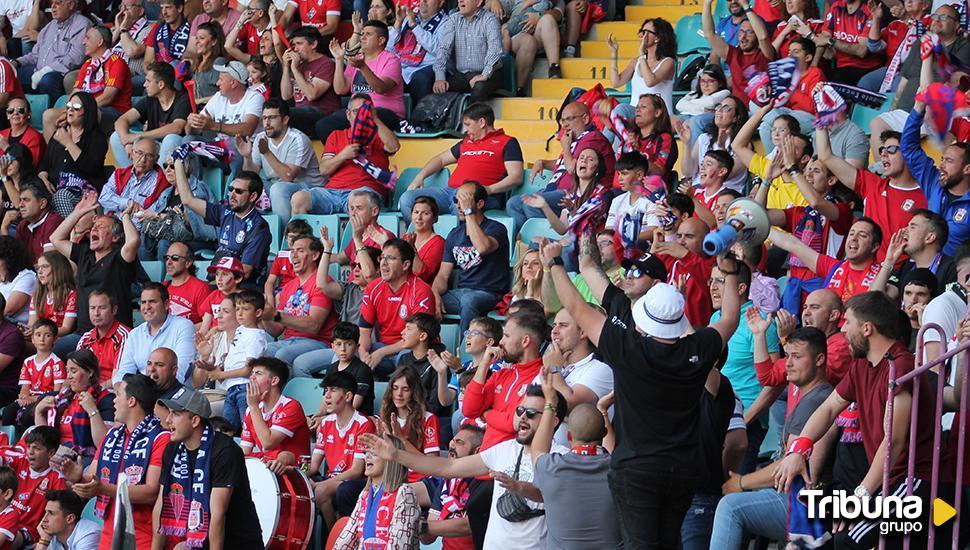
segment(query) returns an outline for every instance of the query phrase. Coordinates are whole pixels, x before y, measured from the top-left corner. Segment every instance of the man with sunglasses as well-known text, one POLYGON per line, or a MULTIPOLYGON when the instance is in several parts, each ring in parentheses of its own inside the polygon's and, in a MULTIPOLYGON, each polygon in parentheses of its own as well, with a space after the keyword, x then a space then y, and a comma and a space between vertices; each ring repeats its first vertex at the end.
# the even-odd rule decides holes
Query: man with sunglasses
MULTIPOLYGON (((541 494, 533 484, 532 443, 546 409, 556 418, 552 422, 553 429, 563 421, 567 414, 566 400, 557 392, 555 403, 547 402, 540 385, 524 385, 523 397, 516 399, 517 406, 512 411, 509 427, 514 429, 514 437, 489 447, 483 444, 479 453, 457 458, 433 456, 396 448, 387 436, 381 438, 374 434, 360 435, 360 444, 385 460, 395 461, 414 471, 447 479, 457 479, 492 475, 496 481, 492 497, 484 543, 484 547, 523 550, 538 550, 546 548, 546 521, 541 494), (514 522, 504 519, 498 510, 499 501, 508 491, 526 499, 521 501, 520 512, 531 513, 532 518, 514 522)), ((553 442, 548 452, 560 454, 568 453, 570 449, 553 442)), ((468 515, 475 514, 469 506, 468 515)))
MULTIPOLYGON (((882 168, 882 176, 864 169, 856 167, 833 153, 829 140, 830 130, 819 127, 816 131, 816 142, 818 149, 818 157, 838 180, 861 197, 864 203, 863 214, 875 220, 887 235, 893 235, 907 226, 916 210, 927 208, 927 200, 906 164, 900 146, 900 133, 886 130, 879 138, 882 144, 879 148, 879 164, 882 168)), ((890 240, 885 238, 878 252, 880 258, 884 257, 890 240)))
POLYGON ((115 169, 102 189, 99 198, 100 203, 106 213, 117 214, 134 204, 136 213, 133 218, 136 227, 140 229, 145 211, 158 213, 166 207, 171 190, 171 183, 167 181, 161 167, 158 163, 158 142, 149 138, 137 138, 132 147, 132 155, 134 162, 128 167, 115 169))
POLYGON ((188 318, 193 324, 198 325, 202 320, 198 305, 205 303, 211 292, 209 285, 204 281, 194 275, 194 258, 191 250, 185 242, 171 242, 164 256, 166 275, 170 278, 163 283, 168 290, 170 298, 169 305, 169 312, 173 315, 188 318))

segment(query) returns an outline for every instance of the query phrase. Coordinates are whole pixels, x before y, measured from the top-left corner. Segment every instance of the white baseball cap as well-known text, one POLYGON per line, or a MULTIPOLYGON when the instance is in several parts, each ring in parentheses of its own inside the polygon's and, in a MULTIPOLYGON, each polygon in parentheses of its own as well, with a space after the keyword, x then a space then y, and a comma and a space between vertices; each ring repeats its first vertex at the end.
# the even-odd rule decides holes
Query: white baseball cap
POLYGON ((652 337, 675 339, 685 334, 690 327, 689 323, 684 313, 685 303, 684 296, 673 286, 667 283, 656 283, 633 305, 632 312, 635 324, 643 332, 652 337))
POLYGON ((238 61, 231 61, 226 64, 215 64, 213 67, 216 71, 228 73, 233 78, 241 84, 245 85, 248 80, 248 73, 244 65, 238 61))

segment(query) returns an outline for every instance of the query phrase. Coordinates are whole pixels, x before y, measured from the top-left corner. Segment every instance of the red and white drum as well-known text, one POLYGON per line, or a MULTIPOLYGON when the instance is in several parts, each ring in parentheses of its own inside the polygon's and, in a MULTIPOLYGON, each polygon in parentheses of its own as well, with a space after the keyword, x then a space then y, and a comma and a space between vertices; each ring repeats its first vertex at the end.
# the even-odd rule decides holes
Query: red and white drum
POLYGON ((314 496, 309 480, 299 469, 292 468, 280 475, 273 474, 259 458, 248 457, 245 462, 250 483, 252 497, 259 519, 265 547, 269 550, 305 550, 311 540, 314 519, 316 514, 314 496))

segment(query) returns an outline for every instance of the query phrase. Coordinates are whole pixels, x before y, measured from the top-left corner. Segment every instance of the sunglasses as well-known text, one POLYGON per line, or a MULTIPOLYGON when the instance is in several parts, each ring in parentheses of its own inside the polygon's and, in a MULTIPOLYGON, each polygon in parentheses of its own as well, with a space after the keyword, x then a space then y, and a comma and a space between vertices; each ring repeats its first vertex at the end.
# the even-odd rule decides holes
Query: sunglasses
POLYGON ((348 266, 352 269, 357 269, 360 265, 360 263, 356 262, 351 262, 348 266))
POLYGON ((12 108, 14 107, 9 107, 5 110, 8 115, 15 114, 20 114, 22 115, 27 113, 27 108, 25 107, 20 107, 12 108))
POLYGON ((240 195, 248 192, 248 190, 239 188, 233 186, 228 189, 232 193, 240 195))
POLYGON ((524 416, 530 420, 534 419, 536 416, 541 414, 540 410, 534 408, 530 408, 519 406, 515 410, 516 416, 524 416))
POLYGON ((625 273, 625 277, 629 279, 638 279, 645 275, 644 273, 639 267, 633 266, 631 268, 627 269, 625 273))
POLYGON ((878 148, 878 153, 881 155, 885 153, 891 155, 898 153, 902 148, 898 145, 892 145, 888 146, 882 146, 878 148))
POLYGON ((175 166, 175 164, 173 163, 165 163, 164 165, 164 169, 167 170, 174 170, 175 166))
POLYGON ((175 262, 187 259, 187 256, 175 255, 164 255, 163 257, 164 261, 171 261, 175 262))
POLYGON ((65 104, 65 108, 68 110, 81 110, 83 109, 83 105, 79 102, 69 102, 65 104))

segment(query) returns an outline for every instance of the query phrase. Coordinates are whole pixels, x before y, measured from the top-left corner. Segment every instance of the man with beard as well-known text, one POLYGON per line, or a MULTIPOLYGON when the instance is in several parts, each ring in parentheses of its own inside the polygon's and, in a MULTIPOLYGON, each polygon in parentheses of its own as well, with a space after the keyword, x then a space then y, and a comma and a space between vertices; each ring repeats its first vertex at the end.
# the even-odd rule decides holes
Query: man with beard
MULTIPOLYGON (((475 547, 472 528, 467 513, 472 512, 466 508, 472 493, 486 482, 472 477, 464 478, 444 479, 441 494, 434 496, 427 520, 421 522, 421 541, 425 544, 432 544, 438 537, 442 538, 442 549, 447 550, 469 550, 475 547)), ((484 433, 484 429, 473 420, 465 420, 449 444, 449 458, 458 459, 479 453, 484 433)), ((427 486, 422 483, 416 483, 411 486, 417 491, 427 486)))
MULTIPOLYGON (((854 491, 854 495, 863 500, 880 494, 884 497, 909 491, 927 502, 933 455, 933 431, 935 401, 927 376, 921 376, 893 387, 893 421, 891 437, 890 478, 885 481, 883 474, 886 457, 884 419, 886 412, 890 365, 894 365, 896 378, 908 374, 914 369, 914 357, 897 338, 898 318, 896 305, 881 292, 867 292, 853 297, 846 303, 845 322, 842 329, 856 358, 846 375, 836 388, 811 416, 798 437, 790 443, 785 457, 775 471, 773 483, 776 490, 787 492, 796 476, 809 480, 806 463, 812 456, 813 447, 830 430, 838 415, 853 402, 857 402, 859 421, 864 446, 870 465, 864 478, 854 491), (916 415, 916 438, 914 447, 909 446, 910 421, 914 384, 920 384, 920 398, 916 415), (906 475, 909 452, 915 455, 915 475, 910 482, 906 475)), ((870 548, 876 545, 880 532, 877 520, 862 520, 835 534, 835 546, 847 548, 870 548)), ((923 507, 924 517, 929 513, 928 507, 923 507)), ((889 507, 893 514, 898 512, 893 505, 889 507)))
POLYGON ((113 385, 119 383, 126 374, 138 372, 146 375, 151 358, 162 348, 175 355, 177 378, 183 382, 188 379, 190 363, 196 357, 195 338, 195 327, 188 319, 169 314, 169 295, 167 290, 162 284, 153 282, 144 284, 141 294, 140 310, 145 322, 130 331, 118 362, 118 367, 112 380, 113 385))
POLYGON ((734 47, 738 46, 739 32, 741 24, 747 20, 747 15, 739 0, 728 0, 727 5, 729 13, 717 21, 715 31, 729 46, 734 47))
POLYGON ((260 173, 268 189, 273 213, 279 215, 282 225, 289 223, 291 213, 290 198, 297 190, 306 189, 320 180, 319 165, 312 145, 308 137, 302 131, 290 127, 290 110, 287 103, 277 98, 271 98, 264 103, 262 117, 264 131, 254 137, 244 136, 236 136, 236 148, 245 158, 243 165, 244 169, 260 173))
MULTIPOLYGON (((542 418, 544 409, 549 408, 555 416, 554 427, 562 422, 567 413, 564 397, 558 396, 558 406, 545 401, 541 386, 530 385, 525 388, 524 397, 515 400, 514 416, 507 422, 515 429, 514 436, 476 454, 458 458, 448 458, 419 454, 415 452, 396 449, 388 438, 379 438, 373 434, 361 435, 361 443, 384 460, 393 460, 416 472, 451 479, 490 475, 497 481, 492 497, 487 529, 484 542, 486 548, 538 550, 547 548, 545 515, 537 515, 543 510, 542 495, 533 484, 533 465, 530 459, 532 442, 542 418), (535 517, 522 521, 512 522, 504 519, 497 509, 498 500, 507 492, 522 496, 526 511, 535 517)), ((552 443, 551 453, 567 453, 569 449, 552 443)))
POLYGON ((910 271, 920 268, 927 269, 936 276, 938 289, 944 289, 956 280, 956 266, 952 258, 941 251, 950 237, 947 221, 938 213, 923 209, 914 211, 903 235, 905 239, 903 251, 908 258, 890 275, 887 288, 889 297, 898 296, 902 288, 900 283, 910 271))
POLYGON ((776 56, 763 20, 748 5, 747 0, 735 0, 748 19, 739 24, 737 32, 737 46, 731 46, 716 32, 712 12, 713 0, 705 0, 702 13, 702 22, 704 37, 711 45, 712 53, 726 62, 730 70, 732 95, 739 98, 747 97, 745 90, 748 80, 745 75, 745 69, 750 67, 759 72, 765 72, 769 61, 776 56))
MULTIPOLYGON (((843 159, 833 154, 829 139, 829 129, 819 128, 816 132, 816 141, 818 157, 838 180, 861 197, 864 203, 863 215, 872 218, 890 236, 906 226, 917 210, 926 208, 926 198, 907 166, 900 148, 900 133, 891 131, 882 132, 880 139, 882 144, 878 149, 879 164, 882 168, 882 177, 872 172, 853 166, 843 159)), ((879 257, 884 257, 889 243, 888 239, 879 249, 879 257)))
MULTIPOLYGON (((244 283, 255 284, 266 269, 270 243, 272 238, 268 225, 256 208, 256 204, 264 189, 261 177, 253 171, 241 171, 228 187, 228 205, 209 203, 194 196, 188 183, 188 178, 176 177, 178 193, 184 205, 204 218, 206 224, 220 227, 216 257, 235 256, 242 261, 244 268, 244 283)), ((176 170, 185 175, 185 165, 183 160, 175 160, 176 170)))
POLYGON ((523 392, 539 373, 542 367, 542 357, 540 351, 547 329, 546 320, 542 316, 524 311, 519 311, 509 315, 503 328, 503 335, 499 345, 487 348, 480 365, 491 365, 501 358, 510 365, 487 377, 489 368, 476 368, 474 379, 466 386, 461 413, 467 418, 485 417, 486 426, 482 447, 483 451, 515 437, 515 425, 513 421, 517 415, 516 408, 523 392))
POLYGON ((834 290, 840 299, 845 301, 853 296, 867 291, 874 282, 882 267, 875 257, 883 239, 882 230, 875 221, 867 217, 860 217, 851 226, 845 240, 845 260, 840 260, 817 252, 791 235, 775 228, 770 231, 769 238, 773 245, 794 255, 805 265, 812 268, 817 276, 822 278, 825 287, 834 290))
POLYGON ((98 209, 99 205, 97 193, 91 192, 84 195, 74 210, 51 235, 51 243, 59 252, 73 261, 77 266, 77 332, 82 333, 91 329, 92 325, 88 315, 88 298, 91 292, 98 289, 104 289, 111 294, 118 306, 117 318, 126 325, 132 326, 131 285, 135 278, 135 264, 141 236, 132 221, 130 207, 122 212, 119 219, 108 216, 96 216, 87 238, 76 244, 71 240, 71 232, 82 218, 98 209))
MULTIPOLYGON (((710 318, 713 310, 708 284, 715 260, 703 252, 703 241, 711 228, 703 221, 697 217, 687 219, 680 223, 676 230, 676 241, 665 241, 665 235, 655 231, 651 252, 664 263, 668 275, 667 282, 678 287, 683 285, 683 292, 686 299, 686 316, 692 326, 704 326, 710 318)), ((665 233, 670 233, 665 227, 665 233)))
POLYGON ((970 212, 970 153, 970 144, 959 142, 952 143, 944 149, 938 165, 924 152, 920 143, 920 129, 923 123, 926 107, 922 101, 917 101, 906 122, 901 139, 902 155, 906 164, 926 196, 929 210, 939 213, 945 218, 949 227, 949 237, 943 249, 944 254, 953 255, 958 247, 970 237, 970 224, 967 217, 970 212))

